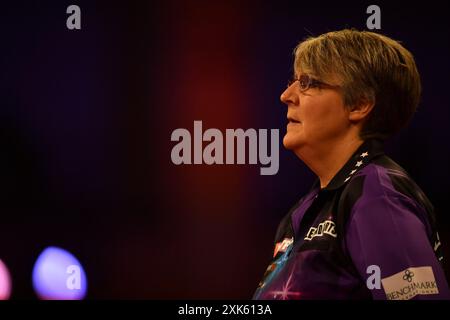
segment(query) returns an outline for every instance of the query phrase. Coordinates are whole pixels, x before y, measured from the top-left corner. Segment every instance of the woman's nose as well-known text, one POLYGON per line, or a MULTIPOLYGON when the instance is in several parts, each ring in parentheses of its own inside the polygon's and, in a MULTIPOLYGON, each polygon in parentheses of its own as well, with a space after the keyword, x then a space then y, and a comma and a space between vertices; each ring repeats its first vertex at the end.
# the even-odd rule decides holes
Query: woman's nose
POLYGON ((298 102, 298 98, 295 92, 294 88, 295 82, 294 83, 287 87, 280 96, 280 101, 287 105, 291 104, 295 104, 298 102))

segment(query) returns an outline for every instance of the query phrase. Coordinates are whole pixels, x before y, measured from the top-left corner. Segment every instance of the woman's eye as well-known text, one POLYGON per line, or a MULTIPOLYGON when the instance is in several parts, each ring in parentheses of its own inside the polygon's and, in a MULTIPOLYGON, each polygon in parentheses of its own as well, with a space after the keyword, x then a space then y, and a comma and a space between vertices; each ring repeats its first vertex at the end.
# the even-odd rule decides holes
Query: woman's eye
POLYGON ((308 89, 309 84, 308 83, 307 81, 301 80, 299 81, 300 87, 303 91, 304 90, 308 89))

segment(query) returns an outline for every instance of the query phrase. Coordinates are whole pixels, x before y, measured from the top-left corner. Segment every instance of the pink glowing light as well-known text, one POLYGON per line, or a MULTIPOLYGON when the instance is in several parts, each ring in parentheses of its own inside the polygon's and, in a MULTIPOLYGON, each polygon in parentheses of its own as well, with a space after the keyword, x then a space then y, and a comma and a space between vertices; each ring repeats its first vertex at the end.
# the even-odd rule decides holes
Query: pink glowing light
POLYGON ((10 296, 11 292, 11 279, 10 274, 5 264, 0 260, 0 300, 8 300, 10 296))

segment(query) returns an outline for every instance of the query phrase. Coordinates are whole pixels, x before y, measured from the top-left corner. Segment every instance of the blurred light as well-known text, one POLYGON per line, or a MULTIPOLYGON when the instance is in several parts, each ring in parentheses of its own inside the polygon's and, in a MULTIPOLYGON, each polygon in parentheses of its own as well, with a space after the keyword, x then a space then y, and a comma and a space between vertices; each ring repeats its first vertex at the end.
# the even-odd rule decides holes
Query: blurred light
POLYGON ((80 300, 85 297, 87 290, 87 281, 85 273, 79 261, 70 253, 63 249, 55 247, 48 247, 41 253, 36 262, 33 269, 33 273, 32 277, 34 290, 40 299, 47 300, 80 300))
POLYGON ((11 278, 8 270, 5 264, 0 260, 0 300, 8 300, 10 296, 11 292, 11 278))

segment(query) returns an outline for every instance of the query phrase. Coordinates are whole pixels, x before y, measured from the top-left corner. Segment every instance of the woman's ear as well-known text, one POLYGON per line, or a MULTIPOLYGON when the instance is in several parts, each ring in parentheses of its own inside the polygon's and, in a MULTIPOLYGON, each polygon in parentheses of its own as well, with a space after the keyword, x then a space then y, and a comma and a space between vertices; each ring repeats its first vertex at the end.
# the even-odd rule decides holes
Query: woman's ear
POLYGON ((375 104, 373 101, 363 100, 364 101, 360 101, 360 103, 353 105, 355 106, 350 107, 349 116, 349 120, 355 122, 363 121, 363 120, 367 119, 369 114, 372 110, 375 104))

